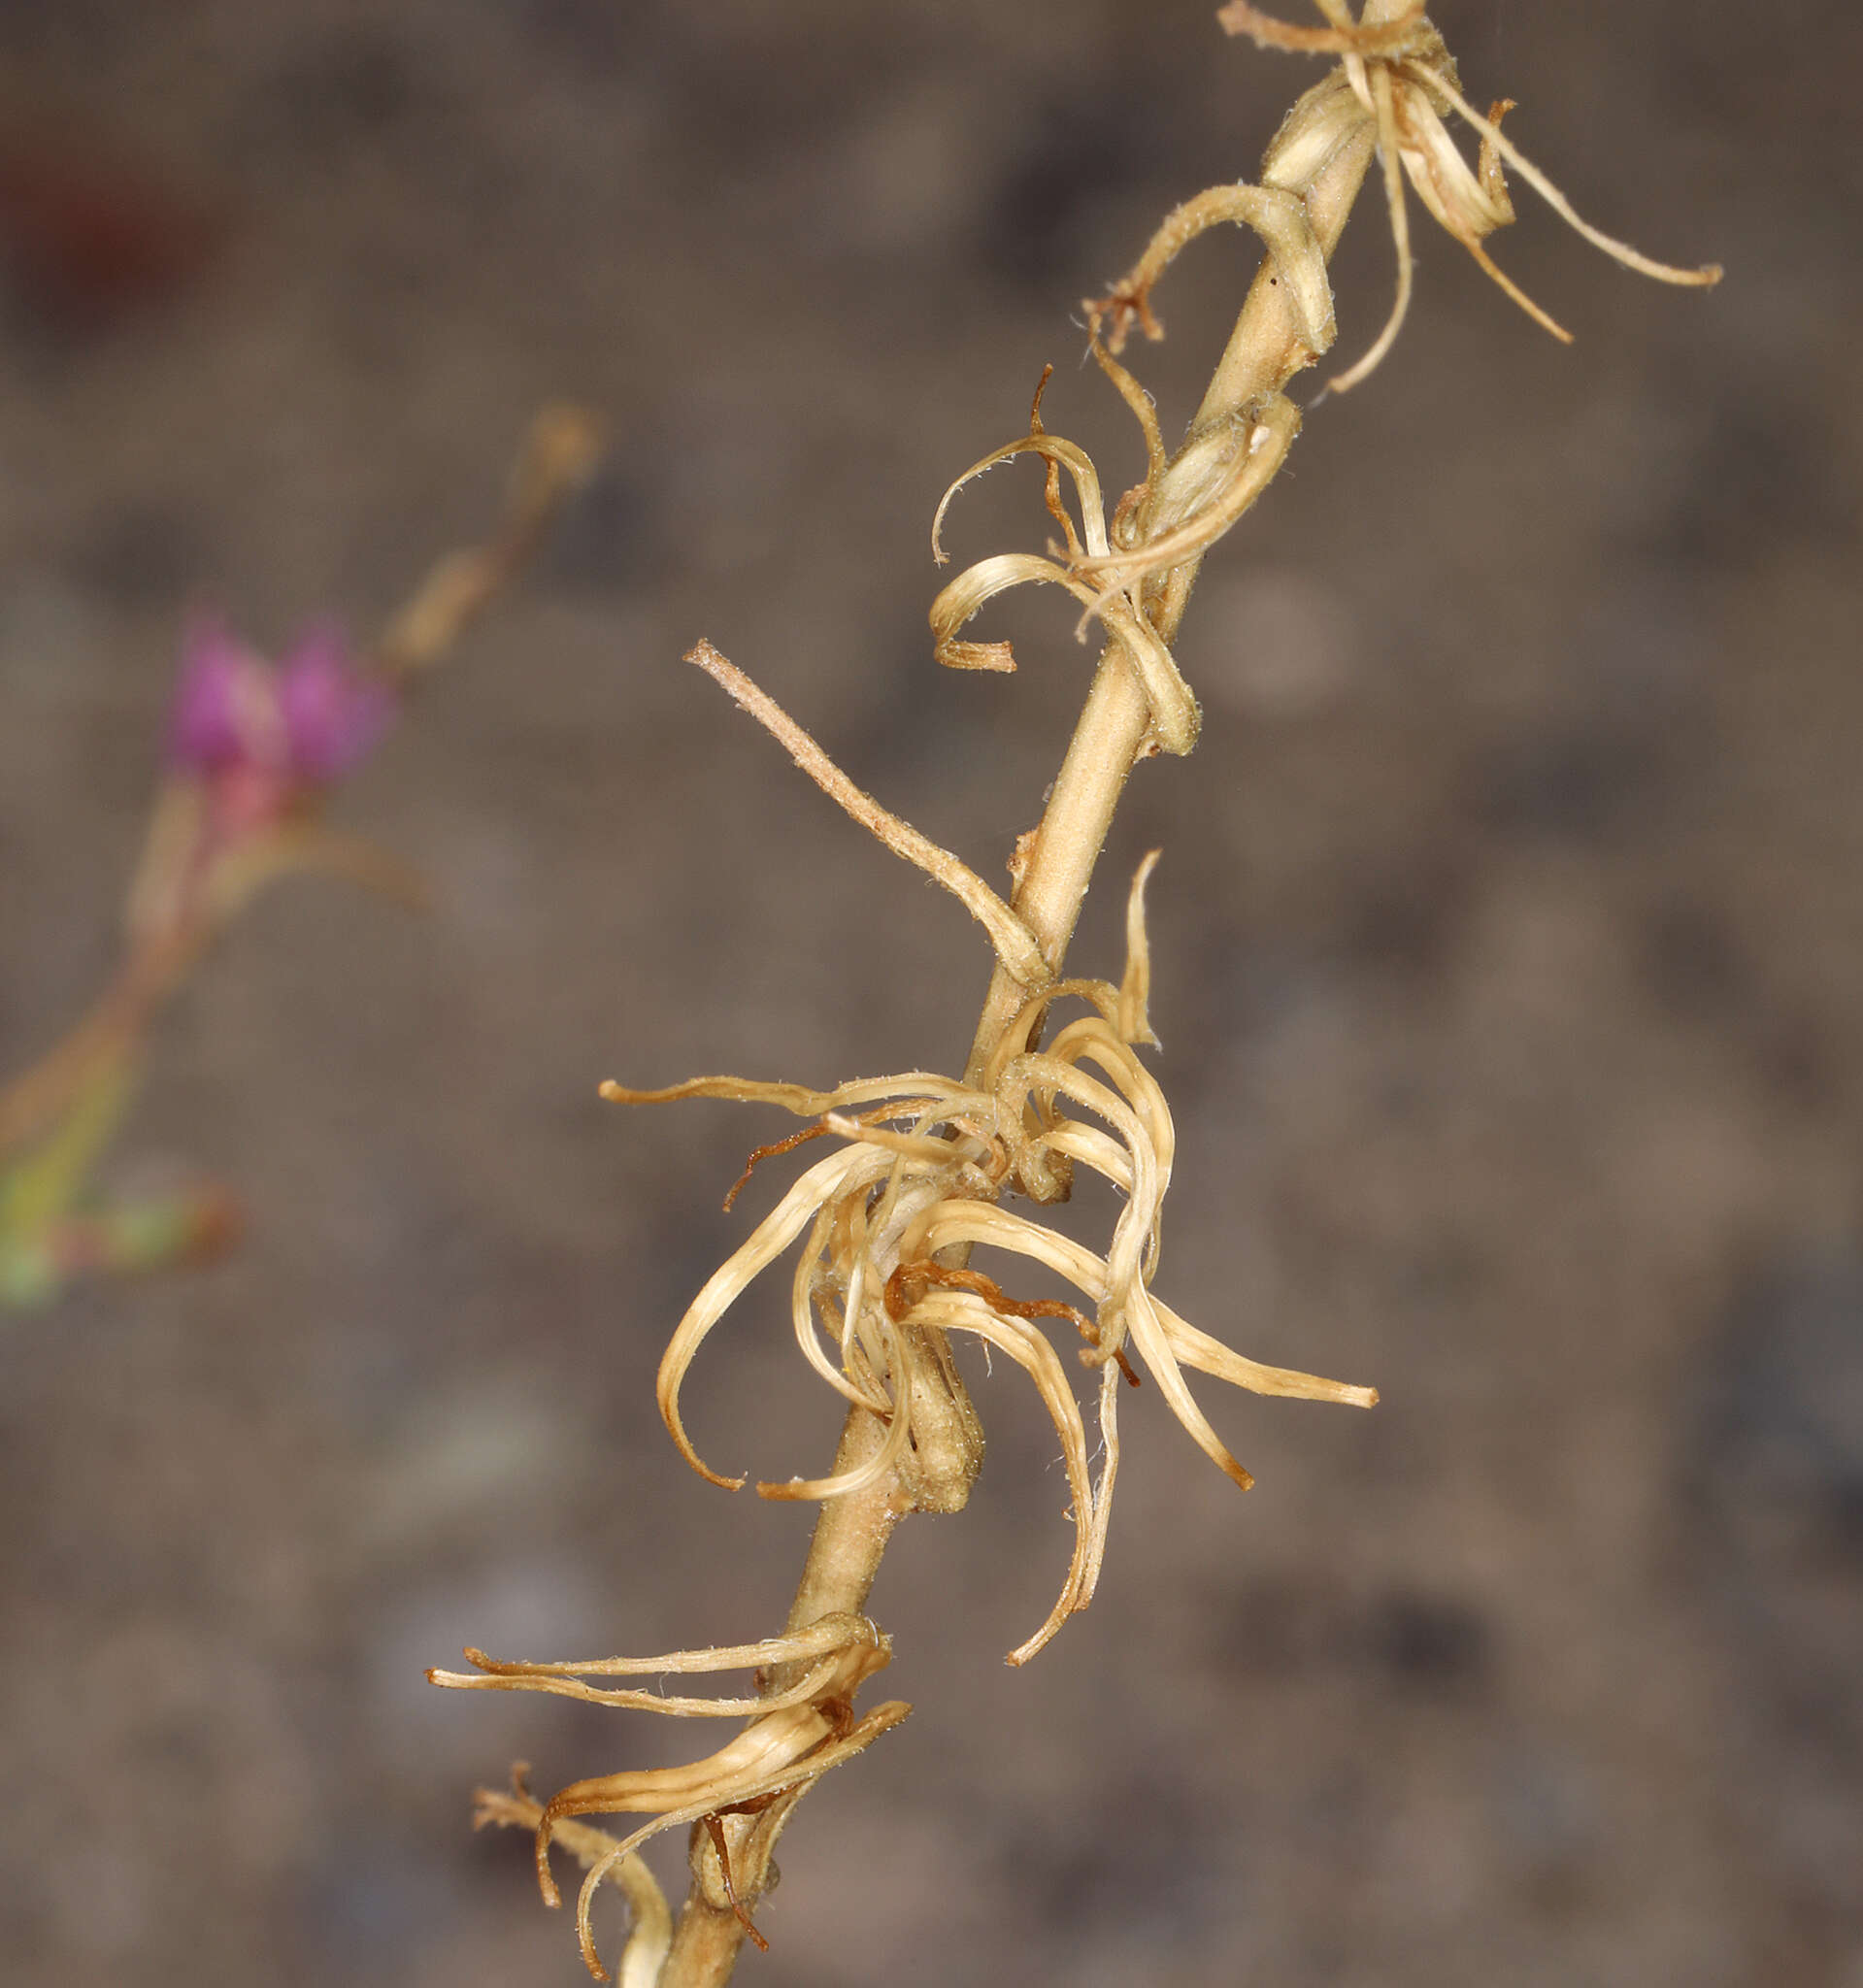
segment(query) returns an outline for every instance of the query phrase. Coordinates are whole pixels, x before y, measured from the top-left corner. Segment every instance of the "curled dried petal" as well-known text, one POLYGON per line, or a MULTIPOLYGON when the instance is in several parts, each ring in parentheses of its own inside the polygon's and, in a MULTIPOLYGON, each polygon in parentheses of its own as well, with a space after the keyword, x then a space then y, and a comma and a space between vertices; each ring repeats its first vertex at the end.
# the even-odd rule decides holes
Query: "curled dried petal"
POLYGON ((1402 161, 1414 188, 1438 223, 1458 239, 1480 238, 1514 222, 1515 215, 1492 142, 1484 138, 1479 165, 1472 169, 1430 102, 1426 92, 1413 83, 1400 94, 1402 161))
POLYGON ((1124 1314, 1132 1341, 1179 1420, 1197 1444, 1240 1489, 1248 1491, 1255 1480, 1221 1441, 1190 1394, 1177 1358, 1157 1319, 1148 1293, 1142 1284, 1134 1286, 1124 1314))
POLYGON ((1026 1325, 1005 1317, 973 1292, 936 1289, 919 1299, 908 1316, 946 1331, 968 1331, 1007 1354, 1030 1375, 1061 1441, 1078 1540, 1059 1597, 1041 1627, 1010 1655, 1007 1662, 1019 1666, 1045 1647, 1069 1615, 1085 1607, 1092 1591, 1083 1585, 1097 1509, 1088 1469, 1084 1426, 1061 1364, 1048 1341, 1026 1325))
POLYGON ((1097 473, 1084 448, 1039 428, 1023 437, 993 451, 971 466, 948 485, 934 514, 931 538, 934 562, 943 567, 949 560, 942 546, 942 525, 952 500, 965 485, 997 465, 1030 452, 1067 469, 1075 483, 1081 509, 1084 534, 1089 549, 1107 550, 1104 520, 1104 504, 1097 473))
MULTIPOLYGON (((1404 167, 1415 191, 1434 217, 1461 245, 1488 278, 1532 319, 1561 343, 1572 344, 1574 337, 1494 262, 1482 245, 1484 237, 1516 219, 1493 141, 1483 137, 1478 166, 1472 170, 1421 88, 1408 83, 1400 98, 1404 167)), ((1491 108, 1490 116, 1496 124, 1513 103, 1504 99, 1491 108)))
POLYGON ((798 1343, 811 1367, 837 1392, 849 1402, 883 1417, 891 1411, 891 1401, 882 1388, 863 1374, 857 1382, 847 1371, 848 1354, 844 1350, 840 1367, 836 1365, 822 1340, 816 1319, 817 1285, 823 1276, 821 1263, 842 1210, 840 1202, 827 1202, 819 1210, 808 1244, 800 1256, 792 1285, 792 1320, 798 1343))
POLYGON ((1249 1360, 1183 1320, 1155 1297, 1151 1302, 1172 1350, 1180 1362, 1258 1394, 1371 1408, 1379 1404, 1378 1388, 1338 1382, 1301 1372, 1271 1367, 1249 1360))
MULTIPOLYGON (((1193 748, 1201 721, 1196 702, 1165 643, 1115 587, 1096 593, 1052 560, 1034 554, 1007 553, 980 560, 947 584, 934 601, 929 614, 939 661, 948 663, 955 633, 996 595, 1021 584, 1052 584, 1064 587, 1104 623, 1110 636, 1125 650, 1145 688, 1159 745, 1167 751, 1183 755, 1193 748)), ((1147 565, 1143 548, 1133 554, 1114 553, 1081 562, 1085 570, 1095 571, 1114 562, 1147 565)))
POLYGON ((666 1769, 627 1772, 577 1781, 541 1806, 528 1795, 522 1767, 516 1769, 509 1796, 480 1790, 476 1822, 512 1823, 534 1830, 539 1887, 549 1905, 560 1902, 548 1858, 552 1841, 561 1841, 590 1870, 578 1901, 578 1936, 585 1963, 595 1979, 608 1979, 593 1941, 589 1908, 602 1881, 615 1875, 628 1894, 636 1921, 622 1962, 622 1988, 651 1988, 670 1941, 670 1917, 658 1886, 634 1854, 639 1845, 667 1828, 751 1806, 776 1815, 821 1775, 908 1715, 911 1706, 891 1701, 852 1723, 851 1695, 890 1660, 890 1640, 863 1616, 844 1612, 823 1617, 802 1630, 759 1642, 645 1659, 609 1658, 570 1664, 505 1665, 469 1650, 484 1676, 429 1672, 431 1681, 452 1687, 531 1690, 690 1716, 754 1714, 751 1725, 701 1761, 666 1769), (582 1677, 666 1671, 687 1673, 800 1663, 808 1668, 788 1685, 762 1699, 667 1700, 646 1692, 604 1692, 582 1683, 582 1677), (621 1840, 574 1819, 587 1813, 644 1813, 656 1819, 621 1840))
POLYGON ((678 1325, 661 1361, 656 1383, 656 1396, 664 1423, 682 1456, 698 1474, 723 1489, 740 1489, 746 1479, 717 1474, 700 1459, 685 1433, 679 1407, 680 1390, 696 1351, 717 1321, 759 1273, 801 1234, 822 1204, 837 1194, 877 1181, 887 1171, 889 1157, 857 1145, 841 1150, 807 1171, 748 1240, 708 1280, 678 1325))
POLYGON ((1085 303, 1092 325, 1108 319, 1107 349, 1115 354, 1122 350, 1130 321, 1137 316, 1148 338, 1164 335, 1148 305, 1150 293, 1181 249, 1212 228, 1226 223, 1248 227, 1260 237, 1293 306, 1299 337, 1314 356, 1330 348, 1336 334, 1333 299, 1323 252, 1314 235, 1304 200, 1283 187, 1238 184, 1214 186, 1181 204, 1163 220, 1138 263, 1102 298, 1085 303))
MULTIPOLYGON (((762 1480, 755 1485, 759 1496, 773 1502, 816 1502, 859 1491, 894 1470, 905 1453, 912 1432, 911 1407, 913 1394, 910 1374, 901 1370, 887 1418, 887 1433, 882 1442, 866 1462, 848 1472, 815 1479, 762 1480)), ((898 1368, 903 1348, 895 1339, 892 1364, 898 1368)))

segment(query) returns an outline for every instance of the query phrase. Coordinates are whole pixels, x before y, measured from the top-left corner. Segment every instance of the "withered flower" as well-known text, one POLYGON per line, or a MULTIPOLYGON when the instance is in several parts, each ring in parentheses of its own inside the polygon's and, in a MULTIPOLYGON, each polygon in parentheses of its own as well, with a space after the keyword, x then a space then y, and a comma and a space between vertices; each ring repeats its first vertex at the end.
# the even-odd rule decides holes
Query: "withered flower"
MULTIPOLYGON (((1371 1406, 1376 1391, 1256 1364, 1188 1324, 1151 1292, 1176 1140, 1165 1095, 1135 1050, 1153 1039, 1146 1011, 1150 971, 1143 897, 1157 852, 1141 865, 1129 895, 1123 981, 1039 978, 976 1082, 916 1071, 820 1089, 726 1076, 699 1077, 657 1091, 604 1084, 605 1097, 637 1106, 707 1096, 780 1106, 841 1143, 807 1171, 704 1286, 676 1328, 660 1365, 656 1398, 673 1441, 696 1472, 726 1489, 746 1480, 715 1470, 694 1449, 680 1410, 683 1380, 700 1347, 751 1282, 796 1241, 806 1239, 791 1283, 791 1321, 802 1355, 829 1387, 885 1421, 885 1441, 853 1472, 757 1484, 763 1498, 812 1501, 854 1493, 901 1465, 913 1438, 913 1405, 927 1376, 915 1375, 914 1325, 972 1335, 1010 1356, 1032 1378, 1060 1438, 1077 1537, 1062 1591, 1045 1622, 1008 1660, 1022 1664, 1091 1600, 1099 1574, 1118 1457, 1116 1387, 1122 1370, 1136 1385, 1135 1354, 1195 1441, 1242 1488, 1252 1481, 1199 1409, 1183 1375, 1186 1366, 1257 1392, 1371 1406), (1066 1198, 1076 1165, 1102 1176, 1125 1200, 1104 1252, 1096 1252, 1000 1203, 1012 1193, 1041 1205, 1066 1198), (1076 1288, 1091 1309, 1019 1301, 967 1262, 978 1247, 1040 1262, 1076 1288), (1082 1415, 1053 1347, 1035 1321, 1059 1316, 1079 1328, 1085 1364, 1097 1371, 1101 1472, 1091 1479, 1082 1415), (1041 1030, 1063 999, 1086 1008, 1041 1047, 1041 1030)), ((787 718, 706 643, 690 655, 766 721, 805 765, 826 755, 787 718)), ((969 901, 987 897, 1014 925, 1015 915, 950 854, 927 844, 920 865, 969 901)), ((866 795, 860 818, 904 828, 866 795)), ((1021 959, 1027 948, 1012 938, 1001 956, 1021 959)))
POLYGON ((1420 5, 1394 21, 1369 25, 1355 19, 1346 0, 1314 0, 1328 25, 1303 29, 1278 19, 1245 0, 1229 0, 1216 17, 1229 34, 1248 36, 1263 48, 1338 55, 1339 66, 1295 106, 1263 165, 1263 183, 1272 186, 1292 160, 1368 120, 1375 122, 1398 267, 1396 299, 1385 326, 1362 358, 1327 383, 1337 393, 1361 382, 1390 350, 1409 308, 1414 271, 1403 180, 1408 179, 1429 213, 1520 308, 1562 343, 1573 337, 1494 264, 1482 245, 1487 236, 1515 219, 1502 166, 1511 165, 1575 231, 1627 268, 1663 282, 1706 287, 1721 280, 1719 265, 1683 268, 1658 262, 1582 220, 1557 186, 1503 135, 1500 122, 1515 101, 1499 99, 1484 116, 1461 96, 1456 64, 1420 5), (1471 169, 1444 121, 1451 112, 1480 136, 1479 162, 1471 169))

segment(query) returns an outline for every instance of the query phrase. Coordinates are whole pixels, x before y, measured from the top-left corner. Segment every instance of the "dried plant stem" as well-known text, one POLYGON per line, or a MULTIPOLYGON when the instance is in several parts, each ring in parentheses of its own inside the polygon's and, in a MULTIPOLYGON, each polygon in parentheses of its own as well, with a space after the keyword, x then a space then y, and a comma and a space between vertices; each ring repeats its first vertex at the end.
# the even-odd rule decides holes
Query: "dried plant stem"
MULTIPOLYGON (((1012 903, 1052 970, 1058 972, 1130 770, 1143 751, 1150 709, 1136 673, 1117 644, 1106 647, 1012 903)), ((1243 412, 1263 393, 1280 388, 1314 357, 1300 337, 1295 307, 1270 260, 1264 261, 1190 430, 1190 440, 1167 469, 1147 508, 1151 516, 1173 514, 1174 477, 1196 440, 1243 412)), ((1330 259, 1371 162, 1374 136, 1367 130, 1340 149, 1317 176, 1306 200, 1314 235, 1330 259)), ((969 1080, 975 1080, 1027 992, 999 967, 993 975, 970 1056, 969 1080)), ((1156 624, 1168 645, 1181 624, 1195 576, 1194 557, 1173 570, 1156 624)), ((1402 6, 1381 7, 1374 0, 1367 16, 1401 15, 1402 6)))
MULTIPOLYGON (((1058 973, 1131 767, 1146 751, 1153 712, 1137 672, 1119 644, 1106 647, 1011 906, 1049 972, 1058 973)), ((1317 356, 1302 339, 1297 307, 1270 258, 1259 272, 1182 449, 1157 481, 1139 523, 1136 544, 1179 521, 1184 514, 1185 462, 1198 443, 1281 386, 1317 356)), ((894 1526, 908 1510, 927 1508, 920 1484, 896 1472, 822 1505, 787 1622, 793 1632, 831 1612, 863 1610, 894 1526)), ((693 1832, 694 1882, 660 1977, 660 1988, 715 1988, 729 1978, 746 1934, 720 1880, 716 1849, 704 1831, 693 1832)), ((1347 139, 1321 167, 1304 195, 1314 233, 1330 258, 1369 168, 1376 133, 1365 128, 1347 139)), ((777 1832, 763 1817, 731 1816, 723 1821, 734 1892, 751 1900, 765 1887, 777 1832)), ((998 962, 980 1019, 965 1081, 975 1083, 1028 994, 1028 980, 998 962)), ((834 1465, 837 1475, 873 1458, 886 1435, 882 1420, 857 1405, 847 1415, 834 1465)), ((1153 619, 1167 645, 1181 619, 1198 564, 1194 555, 1172 570, 1153 619)), ((1413 0, 1367 0, 1368 26, 1404 17, 1413 0)), ((961 1436, 970 1411, 953 1368, 940 1358, 954 1392, 947 1412, 961 1436)))
MULTIPOLYGON (((893 1530, 904 1510, 896 1478, 884 1474, 867 1487, 822 1503, 786 1626, 796 1631, 835 1612, 861 1613, 893 1530)), ((659 1978, 659 1988, 713 1988, 729 1980, 747 1933, 723 1885, 715 1847, 704 1830, 694 1829, 692 1842, 693 1884, 676 1924, 672 1943, 659 1978)), ((753 1899, 766 1888, 777 1837, 789 1809, 785 1806, 773 1817, 726 1817, 722 1828, 731 1863, 732 1889, 739 1899, 753 1899)), ((837 1475, 870 1461, 885 1438, 885 1424, 869 1410, 851 1407, 844 1424, 833 1467, 837 1475)), ((768 1687, 773 1696, 787 1680, 787 1668, 771 1673, 768 1687)))
MULTIPOLYGON (((1271 47, 1339 54, 1340 62, 1292 108, 1263 158, 1260 185, 1214 187, 1167 215, 1140 260, 1105 296, 1084 301, 1093 355, 1144 433, 1148 476, 1108 514, 1100 475, 1084 450, 1045 427, 1038 386, 1025 432, 961 472, 937 510, 932 550, 954 494, 995 464, 1029 455, 1046 462, 1045 504, 1062 542, 976 560, 941 588, 928 613, 937 661, 952 668, 1014 670, 1013 646, 962 633, 990 600, 1021 585, 1061 586, 1108 641, 1041 824, 1016 842, 1009 901, 853 784, 801 727, 705 642, 689 653, 857 822, 957 896, 991 934, 997 961, 962 1080, 920 1070, 821 1089, 719 1074, 648 1091, 611 1082, 603 1094, 632 1107, 705 1095, 779 1107, 815 1122, 752 1153, 750 1165, 822 1135, 843 1143, 810 1167, 701 1288, 667 1343, 655 1387, 667 1432, 698 1474, 730 1490, 748 1481, 704 1463, 686 1434, 679 1398, 695 1354, 744 1290, 807 1231, 790 1290, 796 1340, 808 1364, 849 1404, 831 1476, 758 1482, 759 1496, 821 1504, 785 1636, 762 1644, 755 1697, 673 1698, 586 1680, 656 1668, 649 1658, 531 1665, 468 1654, 477 1673, 429 1673, 445 1687, 542 1691, 682 1716, 755 1714, 734 1740, 689 1767, 584 1776, 537 1809, 535 1849, 545 1903, 559 1902, 547 1859, 556 1822, 591 1812, 655 1817, 599 1853, 582 1889, 577 1931, 590 1973, 606 1981, 588 1910, 605 1878, 658 1831, 690 1823, 691 1892, 661 1963, 664 1904, 639 1911, 621 1965, 621 1988, 714 1988, 726 1981, 775 1874, 771 1854, 794 1806, 819 1778, 907 1716, 897 1700, 855 1716, 854 1698, 891 1647, 863 1611, 894 1527, 905 1514, 962 1509, 982 1460, 982 1437, 948 1339, 966 1332, 1004 1351, 1033 1381, 1061 1440, 1076 1534, 1065 1578, 1047 1619, 1006 1661, 1023 1664, 1092 1600, 1103 1561, 1118 1455, 1116 1399, 1144 1366, 1190 1439, 1243 1490, 1252 1481, 1194 1401, 1185 1368, 1256 1392, 1373 1407, 1377 1390, 1262 1366, 1188 1325, 1149 1291, 1177 1143, 1167 1099, 1135 1048, 1149 1042, 1143 863, 1127 899, 1127 966, 1122 981, 1062 977, 1063 962, 1129 773, 1138 759, 1194 748, 1201 715, 1171 651, 1206 549, 1234 525, 1280 471, 1302 416, 1282 388, 1334 346, 1337 328, 1326 266, 1377 155, 1397 262, 1396 301, 1371 351, 1330 382, 1340 393, 1379 365, 1403 320, 1414 283, 1406 191, 1536 320, 1564 336, 1488 259, 1481 241, 1514 218, 1501 162, 1524 165, 1498 128, 1506 99, 1483 119, 1461 97, 1444 41, 1412 0, 1314 0, 1327 26, 1304 31, 1231 0, 1222 24, 1271 47), (1181 448, 1168 458, 1150 400, 1117 358, 1130 328, 1161 336, 1150 293, 1182 248, 1225 222, 1253 229, 1269 251, 1181 448), (1000 1204, 1011 1193, 1040 1207, 1067 1199, 1077 1164, 1110 1181, 1124 1200, 1104 1254, 1000 1204), (968 1263, 974 1245, 1048 1267, 1087 1305, 1017 1298, 968 1263), (1100 1452, 1090 1460, 1081 1405, 1040 1318, 1071 1322, 1099 1379, 1100 1452), (1456 144, 1447 111, 1481 134, 1473 166, 1456 144), (1049 1023, 1058 1000, 1089 1011, 1049 1023)), ((1586 237, 1626 265, 1679 283, 1711 284, 1718 269, 1659 266, 1586 227, 1586 237)), ((680 1669, 743 1668, 749 1646, 682 1654, 680 1669)), ((484 1819, 527 1820, 518 1804, 481 1797, 484 1819)))

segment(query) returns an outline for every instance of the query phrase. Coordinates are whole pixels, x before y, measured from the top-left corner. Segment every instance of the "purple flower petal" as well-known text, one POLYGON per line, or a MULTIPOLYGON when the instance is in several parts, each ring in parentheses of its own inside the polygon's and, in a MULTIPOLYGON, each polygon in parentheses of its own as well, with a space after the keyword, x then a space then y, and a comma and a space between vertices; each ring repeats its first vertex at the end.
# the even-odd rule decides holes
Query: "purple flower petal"
POLYGON ((217 619, 202 618, 189 628, 183 640, 182 672, 173 702, 167 749, 170 762, 177 770, 205 776, 264 754, 265 743, 281 734, 271 670, 233 637, 217 619))
POLYGON ((278 692, 291 768, 301 779, 322 785, 341 778, 366 757, 390 725, 397 710, 394 694, 385 684, 363 676, 355 667, 337 628, 322 623, 304 634, 279 670, 278 692))

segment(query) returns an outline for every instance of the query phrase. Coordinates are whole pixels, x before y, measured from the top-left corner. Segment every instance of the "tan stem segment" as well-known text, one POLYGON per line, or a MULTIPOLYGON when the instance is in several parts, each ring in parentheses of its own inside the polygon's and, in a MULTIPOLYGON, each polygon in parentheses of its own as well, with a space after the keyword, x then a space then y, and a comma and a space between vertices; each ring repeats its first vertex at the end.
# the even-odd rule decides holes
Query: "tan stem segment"
MULTIPOLYGON (((836 1611, 861 1612, 898 1516, 896 1484, 884 1476, 866 1489, 823 1502, 788 1620, 790 1629, 805 1626, 836 1611)), ((729 1980, 745 1937, 744 1924, 716 1881, 716 1853, 705 1830, 694 1828, 691 1845, 693 1882, 660 1976, 660 1988, 713 1988, 729 1980)), ((762 1818, 727 1817, 723 1832, 731 1861, 732 1889, 740 1901, 753 1901, 767 1888, 777 1831, 757 1827, 762 1818)), ((846 1418, 833 1468, 837 1474, 865 1463, 884 1439, 885 1425, 869 1411, 854 1407, 846 1418)))
MULTIPOLYGON (((1012 905, 1042 948, 1050 969, 1058 972, 1131 767, 1144 748, 1150 707, 1135 672, 1117 645, 1106 646, 1012 905)), ((1264 393, 1280 388, 1314 357, 1299 337, 1292 301, 1277 282, 1270 260, 1263 264, 1190 430, 1193 438, 1241 412, 1264 393)), ((1306 201, 1314 234, 1330 259, 1366 174, 1374 145, 1369 131, 1336 154, 1316 180, 1306 201)), ((1027 990, 999 968, 994 972, 975 1038, 966 1080, 976 1082, 1008 1023, 1027 999, 1027 990)), ((1158 631, 1167 646, 1176 636, 1195 578, 1195 560, 1175 569, 1159 613, 1158 631)), ((1148 509, 1166 512, 1181 449, 1164 475, 1148 509)))
MULTIPOLYGON (((1105 649, 1013 903, 1051 968, 1058 972, 1130 769, 1144 748, 1151 711, 1136 673, 1116 646, 1105 649)), ((883 1478, 866 1490, 823 1503, 787 1625, 796 1630, 834 1610, 863 1610, 894 1526, 912 1501, 901 1483, 883 1478)), ((1189 433, 1193 440, 1284 383, 1315 356, 1301 340, 1291 301, 1263 263, 1189 433)), ((745 1936, 743 1924, 718 1887, 716 1854, 704 1831, 693 1832, 693 1881, 658 1988, 717 1988, 729 1979, 745 1936)), ((1318 173, 1306 198, 1313 229, 1330 258, 1371 163, 1375 140, 1369 130, 1343 146, 1318 173)), ((724 1827, 736 1898, 753 1902, 767 1882, 776 1831, 759 1830, 757 1817, 728 1817, 724 1827)), ((972 1049, 969 1080, 975 1081, 1008 1023, 1027 997, 1027 988, 999 966, 992 977, 972 1049)), ((838 1474, 864 1462, 883 1437, 883 1425, 865 1408, 852 1408, 845 1422, 834 1467, 838 1474)), ((1169 643, 1180 623, 1195 574, 1195 561, 1175 570, 1158 616, 1159 632, 1169 643)), ((1412 0, 1366 0, 1365 21, 1372 25, 1405 13, 1412 0)), ((1148 508, 1165 511, 1179 451, 1148 508)))

